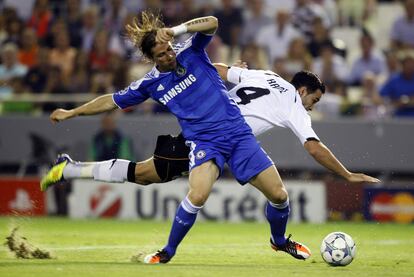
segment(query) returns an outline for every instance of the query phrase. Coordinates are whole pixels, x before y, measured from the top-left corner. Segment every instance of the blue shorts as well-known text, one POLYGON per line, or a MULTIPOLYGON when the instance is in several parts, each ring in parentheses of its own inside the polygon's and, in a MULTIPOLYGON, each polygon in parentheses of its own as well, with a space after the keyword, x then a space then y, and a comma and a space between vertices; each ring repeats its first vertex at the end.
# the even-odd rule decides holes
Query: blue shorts
POLYGON ((245 134, 229 135, 220 137, 207 141, 203 140, 187 141, 187 144, 190 148, 189 158, 190 158, 189 168, 190 172, 194 168, 210 160, 214 160, 219 169, 221 175, 225 163, 228 164, 232 173, 238 182, 243 185, 250 181, 254 177, 264 170, 273 165, 273 161, 268 156, 265 151, 261 148, 255 137, 250 133, 245 134))

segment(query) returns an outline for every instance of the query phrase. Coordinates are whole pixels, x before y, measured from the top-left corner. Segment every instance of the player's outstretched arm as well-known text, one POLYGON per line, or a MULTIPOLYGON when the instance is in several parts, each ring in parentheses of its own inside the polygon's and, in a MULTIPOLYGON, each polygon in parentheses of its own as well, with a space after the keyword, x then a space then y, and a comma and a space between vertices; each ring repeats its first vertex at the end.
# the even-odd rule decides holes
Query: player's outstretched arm
POLYGON ((98 97, 86 103, 81 106, 74 109, 69 110, 63 109, 55 109, 50 116, 51 121, 55 123, 77 116, 86 115, 92 115, 97 114, 116 109, 117 107, 112 98, 112 94, 107 94, 98 97))
MULTIPOLYGON (((213 63, 220 76, 223 81, 228 81, 227 74, 228 76, 228 71, 230 68, 227 64, 221 63, 213 63)), ((248 67, 247 63, 240 60, 238 60, 231 66, 234 67, 239 67, 245 69, 249 68, 248 67)))
POLYGON ((328 169, 331 170, 344 178, 350 182, 369 182, 373 183, 380 182, 380 180, 376 178, 366 175, 362 173, 354 173, 347 170, 342 164, 326 146, 322 143, 318 141, 307 141, 304 145, 305 148, 314 159, 319 163, 328 169))
POLYGON ((171 41, 175 35, 176 36, 186 33, 190 33, 201 32, 205 34, 214 34, 218 27, 218 21, 216 17, 212 16, 202 17, 193 19, 174 27, 170 28, 163 28, 157 31, 156 41, 159 43, 165 43, 171 41))

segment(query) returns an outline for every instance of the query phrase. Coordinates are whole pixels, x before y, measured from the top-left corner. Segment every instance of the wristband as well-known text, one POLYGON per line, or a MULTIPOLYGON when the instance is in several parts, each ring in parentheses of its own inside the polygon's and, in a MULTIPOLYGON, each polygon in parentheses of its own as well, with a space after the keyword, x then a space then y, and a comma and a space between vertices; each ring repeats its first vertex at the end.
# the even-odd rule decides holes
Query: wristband
POLYGON ((177 36, 183 34, 187 32, 187 26, 185 24, 181 24, 179 25, 171 28, 172 32, 173 30, 174 36, 177 36))

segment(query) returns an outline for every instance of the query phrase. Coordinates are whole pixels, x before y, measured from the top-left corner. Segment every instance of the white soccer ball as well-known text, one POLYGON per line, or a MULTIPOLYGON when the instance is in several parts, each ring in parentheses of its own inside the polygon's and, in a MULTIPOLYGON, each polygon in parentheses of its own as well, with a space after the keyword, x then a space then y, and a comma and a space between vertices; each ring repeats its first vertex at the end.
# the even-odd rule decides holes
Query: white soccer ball
POLYGON ((352 238, 348 234, 341 232, 332 232, 325 237, 322 242, 320 251, 322 256, 323 260, 330 265, 335 266, 345 266, 351 263, 355 257, 356 253, 356 246, 352 238))

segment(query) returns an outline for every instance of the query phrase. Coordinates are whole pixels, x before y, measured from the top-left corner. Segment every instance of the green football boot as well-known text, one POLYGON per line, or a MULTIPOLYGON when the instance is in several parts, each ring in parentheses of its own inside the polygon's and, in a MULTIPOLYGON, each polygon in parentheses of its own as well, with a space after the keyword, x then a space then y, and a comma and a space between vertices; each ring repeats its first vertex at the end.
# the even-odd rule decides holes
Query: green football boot
POLYGON ((68 162, 72 161, 68 154, 62 154, 61 156, 60 154, 52 167, 42 179, 40 183, 40 187, 41 191, 45 191, 48 189, 47 188, 64 180, 63 175, 63 171, 68 162))

